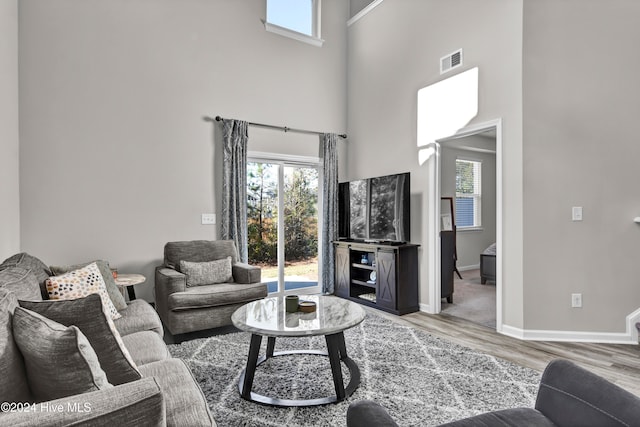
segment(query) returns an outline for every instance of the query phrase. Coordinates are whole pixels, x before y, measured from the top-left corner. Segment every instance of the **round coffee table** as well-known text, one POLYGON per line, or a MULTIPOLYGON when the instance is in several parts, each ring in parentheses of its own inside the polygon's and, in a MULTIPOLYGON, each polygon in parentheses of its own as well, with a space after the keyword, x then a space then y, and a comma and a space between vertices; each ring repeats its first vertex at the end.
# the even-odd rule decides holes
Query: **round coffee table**
POLYGON ((286 407, 297 406, 311 406, 327 404, 341 401, 353 393, 360 383, 360 372, 358 366, 347 354, 343 331, 361 323, 365 317, 365 312, 361 306, 350 301, 333 296, 313 295, 300 295, 300 301, 316 301, 316 311, 312 313, 286 313, 284 297, 271 297, 249 303, 236 310, 232 316, 233 325, 241 330, 252 333, 246 367, 241 374, 238 385, 241 397, 247 400, 269 405, 286 407), (336 395, 313 399, 298 400, 277 398, 261 395, 251 391, 255 374, 256 368, 269 358, 293 354, 306 354, 328 356, 330 363, 336 395), (301 350, 274 352, 276 337, 298 337, 324 335, 328 352, 316 350, 301 350), (345 363, 350 373, 350 382, 344 387, 341 362, 345 363), (259 351, 263 336, 268 337, 266 354, 259 358, 259 351))

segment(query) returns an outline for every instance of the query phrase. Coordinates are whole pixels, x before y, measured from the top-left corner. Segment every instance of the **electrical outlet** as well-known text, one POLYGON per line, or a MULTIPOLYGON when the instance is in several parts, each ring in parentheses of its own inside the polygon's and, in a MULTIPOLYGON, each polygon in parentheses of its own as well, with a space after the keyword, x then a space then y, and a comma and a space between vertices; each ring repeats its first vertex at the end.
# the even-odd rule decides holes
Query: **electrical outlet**
POLYGON ((216 215, 212 213, 203 213, 201 216, 201 224, 204 225, 214 225, 216 222, 216 215))
POLYGON ((581 308, 582 306, 582 294, 578 293, 576 293, 571 295, 571 300, 572 308, 581 308))

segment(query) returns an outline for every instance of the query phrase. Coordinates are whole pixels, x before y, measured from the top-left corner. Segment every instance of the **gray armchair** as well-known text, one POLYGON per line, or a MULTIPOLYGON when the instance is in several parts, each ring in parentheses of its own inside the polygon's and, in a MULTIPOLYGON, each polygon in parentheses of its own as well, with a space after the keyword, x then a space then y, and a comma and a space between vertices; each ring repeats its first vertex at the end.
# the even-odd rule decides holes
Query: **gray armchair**
MULTIPOLYGON (((520 408, 506 409, 482 414, 443 425, 449 427, 512 426, 523 427, 527 426, 570 427, 578 426, 587 427, 640 426, 640 398, 610 382, 566 360, 554 360, 547 367, 541 378, 535 408, 520 408)), ((382 406, 370 400, 362 400, 353 403, 349 406, 347 414, 347 427, 397 427, 396 423, 382 406)))
POLYGON ((199 240, 166 243, 164 250, 164 264, 155 268, 155 289, 156 309, 165 326, 173 335, 231 325, 231 314, 243 304, 266 297, 268 292, 266 284, 261 283, 261 273, 260 268, 239 262, 234 242, 230 240, 207 241, 199 240), (207 284, 189 286, 187 275, 181 271, 181 261, 196 263, 202 263, 219 260, 224 260, 227 256, 231 258, 232 279, 224 283, 207 284))

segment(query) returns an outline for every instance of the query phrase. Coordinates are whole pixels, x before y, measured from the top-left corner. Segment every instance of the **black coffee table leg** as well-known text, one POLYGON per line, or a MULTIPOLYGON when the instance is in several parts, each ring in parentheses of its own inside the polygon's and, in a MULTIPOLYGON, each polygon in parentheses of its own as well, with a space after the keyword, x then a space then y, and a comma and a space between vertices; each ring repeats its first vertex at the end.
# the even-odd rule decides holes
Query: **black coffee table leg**
POLYGON ((250 344, 249 354, 248 356, 241 396, 246 399, 250 398, 259 353, 262 337, 261 335, 252 334, 250 344))
POLYGON ((346 398, 341 367, 341 360, 347 357, 343 332, 338 333, 325 336, 332 373, 337 398, 338 402, 346 398))
POLYGON ((269 358, 269 357, 273 357, 274 353, 275 341, 275 337, 268 337, 266 353, 266 357, 269 358))

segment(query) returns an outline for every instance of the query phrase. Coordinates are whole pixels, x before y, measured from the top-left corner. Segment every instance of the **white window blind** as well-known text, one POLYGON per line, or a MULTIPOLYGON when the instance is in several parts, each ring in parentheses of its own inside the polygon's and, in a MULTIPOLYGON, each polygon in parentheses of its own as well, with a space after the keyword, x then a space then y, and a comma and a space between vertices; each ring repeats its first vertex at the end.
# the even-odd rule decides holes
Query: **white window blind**
POLYGON ((480 161, 461 159, 456 159, 456 189, 455 212, 455 219, 457 228, 461 229, 466 228, 481 227, 481 167, 482 165, 480 161))

